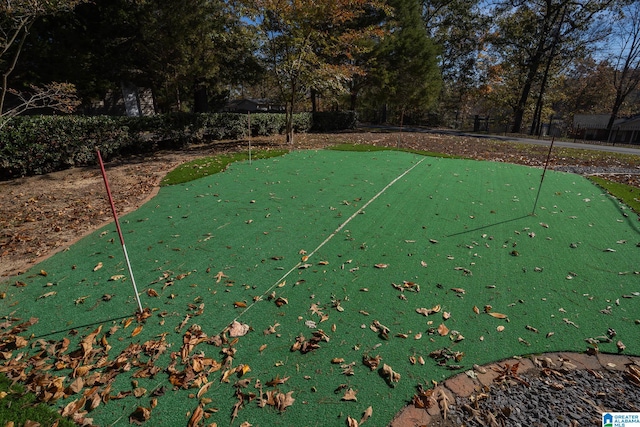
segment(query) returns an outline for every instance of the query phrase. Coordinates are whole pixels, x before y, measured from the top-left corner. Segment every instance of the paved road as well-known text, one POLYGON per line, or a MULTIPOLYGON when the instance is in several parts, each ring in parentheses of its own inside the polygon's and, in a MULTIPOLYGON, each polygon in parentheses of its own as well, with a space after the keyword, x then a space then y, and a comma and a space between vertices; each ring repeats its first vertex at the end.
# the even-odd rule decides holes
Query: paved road
MULTIPOLYGON (((437 134, 442 134, 490 139, 504 141, 518 142, 548 146, 550 145, 551 140, 498 135, 491 135, 465 132, 452 130, 434 129, 419 128, 413 127, 403 127, 402 132, 415 132, 437 134)), ((554 141, 554 147, 560 147, 591 150, 625 154, 640 155, 640 146, 636 148, 609 145, 582 143, 578 143, 563 141, 554 141)), ((400 131, 400 127, 386 126, 366 126, 369 128, 376 128, 396 131, 400 131)))

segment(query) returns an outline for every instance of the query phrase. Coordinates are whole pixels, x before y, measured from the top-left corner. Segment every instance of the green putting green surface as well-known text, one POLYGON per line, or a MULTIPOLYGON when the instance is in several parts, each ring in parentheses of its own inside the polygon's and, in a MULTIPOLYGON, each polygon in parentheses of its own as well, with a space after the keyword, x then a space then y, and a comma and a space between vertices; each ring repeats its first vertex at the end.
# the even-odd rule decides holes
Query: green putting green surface
MULTIPOLYGON (((231 425, 344 425, 347 415, 359 420, 366 407, 373 407, 373 417, 364 425, 386 425, 411 398, 417 385, 439 381, 471 367, 513 356, 553 351, 586 351, 589 337, 601 342, 614 329, 617 334, 612 341, 599 343, 599 351, 616 353, 618 339, 626 345, 625 354, 640 355, 640 305, 640 233, 638 217, 583 177, 547 171, 535 212, 532 216, 542 170, 508 164, 435 158, 393 151, 358 153, 327 151, 297 151, 278 158, 232 164, 225 172, 184 184, 162 188, 153 200, 120 220, 143 306, 154 311, 144 323, 128 322, 137 310, 115 226, 111 224, 0 287, 6 293, 2 311, 17 319, 39 318, 22 336, 30 338, 29 354, 66 337, 71 340, 68 353, 78 349, 78 341, 102 325, 94 343, 95 353, 84 361, 92 373, 105 371, 98 360, 113 360, 132 344, 166 344, 166 351, 154 359, 152 351, 135 353, 133 368, 118 367, 110 392, 133 391, 132 378, 147 392, 101 403, 87 414, 98 425, 126 425, 138 406, 151 408, 151 398, 158 399, 146 424, 158 426, 186 425, 199 403, 197 394, 205 380, 213 384, 199 396, 210 423, 229 425, 237 398, 235 382, 249 378, 248 385, 240 390, 247 396, 231 425), (252 328, 234 344, 235 354, 227 367, 173 387, 167 371, 176 352, 174 370, 185 369, 180 353, 188 329, 197 324, 208 338, 219 335, 235 320, 252 328), (290 395, 296 400, 282 412, 248 396, 274 390, 290 395), (300 335, 310 341, 319 328, 326 336, 317 349, 304 353, 290 349, 300 335), (250 371, 221 383, 222 372, 246 364, 250 371), (158 370, 150 377, 131 378, 149 359, 158 370), (392 385, 381 374, 384 363, 402 376, 392 385), (377 370, 363 365, 363 357, 382 357, 377 370), (442 350, 458 359, 433 359, 431 352, 442 350), (426 317, 415 310, 438 306, 441 310, 426 317), (348 389, 356 391, 357 401, 342 399, 348 389), (375 321, 389 329, 388 336, 372 327, 375 321), (277 377, 289 379, 274 387, 267 384, 277 377), (104 335, 109 351, 99 342, 104 335)), ((204 356, 223 363, 222 348, 204 340, 191 349, 184 361, 204 356)), ((65 386, 74 380, 70 367, 49 370, 52 376, 65 376, 65 386)), ((81 396, 79 392, 56 402, 58 408, 81 396)))

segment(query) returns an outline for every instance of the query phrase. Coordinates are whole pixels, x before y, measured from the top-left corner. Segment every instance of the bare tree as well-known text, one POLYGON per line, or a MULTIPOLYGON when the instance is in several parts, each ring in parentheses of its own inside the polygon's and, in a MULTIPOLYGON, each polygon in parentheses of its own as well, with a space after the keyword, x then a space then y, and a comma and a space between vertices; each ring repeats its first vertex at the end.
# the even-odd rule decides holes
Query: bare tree
POLYGON ((620 21, 615 36, 618 46, 618 51, 614 54, 611 62, 614 69, 612 82, 615 89, 616 94, 607 128, 610 141, 612 134, 613 125, 618 116, 621 107, 625 101, 628 95, 638 88, 640 84, 640 3, 634 2, 623 10, 624 16, 620 21))
POLYGON ((47 107, 65 111, 72 109, 78 104, 73 85, 66 83, 50 83, 38 86, 32 85, 28 90, 20 91, 9 86, 9 79, 17 64, 31 28, 35 21, 41 17, 72 9, 78 4, 86 0, 2 0, 0 4, 0 70, 2 87, 0 91, 0 120, 0 128, 8 119, 29 109, 47 107), (8 94, 14 95, 16 103, 7 109, 6 104, 8 94))

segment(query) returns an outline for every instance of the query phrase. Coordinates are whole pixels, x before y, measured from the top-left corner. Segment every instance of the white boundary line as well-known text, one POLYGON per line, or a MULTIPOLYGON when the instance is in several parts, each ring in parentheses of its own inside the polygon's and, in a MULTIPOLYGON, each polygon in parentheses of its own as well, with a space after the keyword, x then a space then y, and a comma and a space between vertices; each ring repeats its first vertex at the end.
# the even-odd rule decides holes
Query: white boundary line
MULTIPOLYGON (((307 256, 306 261, 310 258, 334 237, 352 220, 389 188, 423 162, 428 157, 423 157, 421 160, 398 176, 389 183, 366 203, 355 212, 310 253, 307 256)), ((263 297, 271 291, 301 265, 301 260, 288 271, 262 294, 263 297)), ((262 300, 262 298, 256 301, 255 301, 249 305, 229 323, 236 321, 254 306, 258 302, 262 300)), ((229 326, 227 325, 225 329, 229 326)))

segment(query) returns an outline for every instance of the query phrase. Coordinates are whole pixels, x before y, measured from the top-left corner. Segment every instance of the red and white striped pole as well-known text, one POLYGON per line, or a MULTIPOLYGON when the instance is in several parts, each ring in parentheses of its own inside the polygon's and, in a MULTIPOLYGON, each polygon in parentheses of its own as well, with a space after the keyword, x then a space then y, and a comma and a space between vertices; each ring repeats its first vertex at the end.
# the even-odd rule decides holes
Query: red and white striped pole
POLYGON ((102 158, 99 149, 96 147, 97 156, 101 170, 102 175, 105 185, 109 201, 117 230, 123 251, 129 272, 133 287, 134 293, 140 314, 144 311, 142 307, 138 292, 126 247, 120 226, 116 210, 111 193, 102 158))

